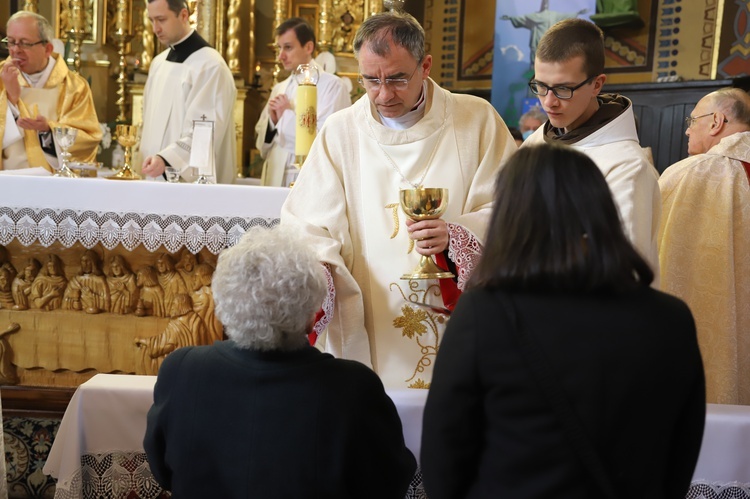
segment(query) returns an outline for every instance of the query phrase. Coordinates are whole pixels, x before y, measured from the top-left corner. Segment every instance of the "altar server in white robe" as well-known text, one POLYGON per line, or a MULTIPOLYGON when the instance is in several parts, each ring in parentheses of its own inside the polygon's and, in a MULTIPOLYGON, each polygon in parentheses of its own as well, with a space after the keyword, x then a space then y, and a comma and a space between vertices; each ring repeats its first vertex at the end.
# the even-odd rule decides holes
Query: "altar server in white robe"
POLYGON ((143 158, 142 171, 145 176, 162 178, 167 165, 173 167, 185 181, 193 181, 196 175, 189 165, 194 120, 214 121, 214 151, 216 170, 216 182, 231 183, 235 175, 236 149, 233 115, 233 109, 236 98, 236 89, 232 75, 225 61, 189 24, 189 12, 184 0, 148 0, 147 10, 155 34, 161 43, 170 47, 155 57, 150 68, 143 99, 143 126, 140 149, 143 158))
MULTIPOLYGON (((262 185, 273 186, 287 186, 296 179, 298 171, 293 165, 295 158, 296 120, 294 101, 298 86, 293 74, 273 87, 269 100, 264 108, 256 125, 256 146, 265 160, 261 181, 262 185)), ((279 52, 279 60, 287 71, 293 71, 301 64, 315 64, 312 56, 316 45, 314 30, 303 18, 291 18, 280 24, 276 29, 276 42, 279 52)), ((351 99, 348 91, 339 77, 326 72, 319 66, 319 80, 317 86, 317 124, 318 130, 332 113, 350 106, 351 99)))
POLYGON ((282 209, 281 222, 303 232, 330 273, 331 296, 335 293, 334 306, 326 309, 327 330, 321 346, 336 356, 358 360, 372 366, 388 387, 428 388, 432 367, 447 317, 431 308, 407 303, 416 301, 450 309, 479 258, 491 210, 494 179, 501 165, 517 148, 504 122, 488 102, 473 96, 454 94, 439 87, 429 76, 433 58, 424 51, 424 31, 412 15, 390 12, 371 16, 361 24, 353 44, 359 64, 360 80, 368 94, 349 108, 331 115, 316 139, 299 176, 282 209), (399 207, 399 191, 421 185, 449 189, 448 208, 441 219, 416 222, 407 219, 399 207), (435 255, 437 262, 455 273, 457 280, 400 280, 401 275, 412 271, 421 255, 435 255))

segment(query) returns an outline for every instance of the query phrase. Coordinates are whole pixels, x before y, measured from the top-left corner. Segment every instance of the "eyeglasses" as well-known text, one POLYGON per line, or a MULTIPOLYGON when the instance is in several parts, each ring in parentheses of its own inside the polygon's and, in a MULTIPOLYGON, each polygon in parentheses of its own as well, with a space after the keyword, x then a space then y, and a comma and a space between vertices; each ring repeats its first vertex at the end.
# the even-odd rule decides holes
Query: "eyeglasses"
POLYGON ((387 78, 383 80, 376 78, 371 78, 365 77, 359 74, 358 79, 359 84, 364 88, 369 91, 369 90, 378 91, 383 83, 394 90, 405 90, 419 67, 421 62, 420 60, 409 78, 387 78))
MULTIPOLYGON (((712 116, 716 113, 714 112, 710 112, 712 113, 707 113, 703 115, 697 116, 696 117, 688 116, 685 118, 686 128, 690 128, 694 125, 695 121, 701 118, 708 116, 712 116)), ((726 117, 723 121, 724 123, 728 123, 728 119, 727 121, 726 117)))
POLYGON ((551 90, 556 98, 566 100, 572 98, 574 91, 589 83, 596 78, 596 75, 588 78, 579 84, 572 87, 564 86, 549 86, 541 82, 531 80, 528 85, 532 93, 539 96, 546 96, 551 90))
POLYGON ((27 42, 10 40, 7 38, 3 38, 5 39, 0 40, 0 44, 5 48, 16 47, 20 49, 27 50, 36 45, 47 43, 47 40, 42 40, 35 42, 31 43, 27 42))

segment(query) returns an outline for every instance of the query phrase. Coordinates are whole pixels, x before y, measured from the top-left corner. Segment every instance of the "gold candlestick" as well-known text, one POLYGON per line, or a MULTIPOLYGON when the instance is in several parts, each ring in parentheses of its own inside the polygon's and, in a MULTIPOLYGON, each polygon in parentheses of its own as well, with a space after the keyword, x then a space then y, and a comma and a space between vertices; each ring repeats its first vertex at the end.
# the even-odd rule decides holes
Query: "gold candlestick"
POLYGON ((80 74, 81 62, 81 46, 86 34, 86 21, 83 0, 70 0, 69 5, 70 24, 71 28, 68 34, 72 41, 73 60, 74 72, 80 74))
POLYGON ((38 0, 25 0, 23 10, 35 13, 39 13, 38 6, 38 0))
POLYGON ((120 124, 116 126, 116 134, 118 143, 125 148, 125 153, 124 164, 121 169, 112 176, 108 177, 109 179, 120 180, 138 180, 143 177, 133 171, 131 166, 132 152, 132 148, 138 141, 138 125, 124 125, 120 124))
POLYGON ((128 121, 126 114, 127 94, 126 86, 127 78, 127 63, 125 58, 126 52, 126 47, 129 41, 133 37, 128 33, 123 33, 118 30, 113 35, 114 40, 117 42, 119 58, 119 62, 118 66, 119 70, 117 80, 118 88, 116 93, 118 97, 116 104, 118 108, 118 115, 116 121, 122 123, 128 121))

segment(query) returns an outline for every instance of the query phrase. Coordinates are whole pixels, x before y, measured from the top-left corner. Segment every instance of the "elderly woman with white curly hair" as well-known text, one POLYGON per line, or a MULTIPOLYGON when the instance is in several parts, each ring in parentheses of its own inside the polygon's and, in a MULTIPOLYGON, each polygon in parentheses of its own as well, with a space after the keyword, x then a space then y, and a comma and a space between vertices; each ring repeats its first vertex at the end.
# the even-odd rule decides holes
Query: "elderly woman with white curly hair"
POLYGON ((228 340, 210 345, 177 349, 164 360, 158 375, 144 443, 150 467, 159 484, 179 498, 343 498, 403 499, 416 467, 415 458, 405 446, 399 417, 378 376, 362 363, 335 358, 310 346, 307 338, 326 293, 326 282, 322 266, 296 235, 283 228, 268 229, 254 228, 235 246, 221 253, 212 283, 217 317, 223 323, 228 340))

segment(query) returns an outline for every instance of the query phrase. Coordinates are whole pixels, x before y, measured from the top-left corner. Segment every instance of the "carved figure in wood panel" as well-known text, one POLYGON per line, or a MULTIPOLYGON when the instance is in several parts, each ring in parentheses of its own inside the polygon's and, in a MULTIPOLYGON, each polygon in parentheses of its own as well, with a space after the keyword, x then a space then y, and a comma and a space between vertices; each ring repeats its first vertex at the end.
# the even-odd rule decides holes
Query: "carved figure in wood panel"
POLYGON ((186 294, 176 294, 170 313, 171 320, 163 332, 150 338, 136 339, 135 344, 141 351, 142 373, 156 375, 164 357, 178 348, 193 345, 203 345, 208 344, 207 331, 202 319, 193 311, 190 297, 186 294))
POLYGON ((13 281, 12 286, 12 295, 14 303, 13 310, 27 310, 32 306, 30 301, 31 291, 34 280, 38 275, 41 268, 41 264, 36 258, 29 258, 21 272, 13 281))
POLYGON ((0 266, 0 308, 12 309, 14 305, 11 288, 13 280, 13 272, 6 266, 0 266))
POLYGON ((34 281, 31 292, 31 296, 34 307, 43 310, 55 310, 60 308, 62 304, 64 291, 67 285, 67 280, 64 274, 64 268, 62 260, 56 254, 49 254, 44 267, 34 281))
POLYGON ((192 285, 198 257, 186 249, 181 255, 179 261, 175 264, 175 268, 180 274, 183 279, 184 283, 192 289, 192 285))
POLYGON ((144 266, 137 271, 136 280, 137 285, 140 289, 139 297, 136 308, 135 316, 147 316, 166 317, 165 300, 164 290, 159 284, 156 270, 151 266, 144 266))
POLYGON ((110 292, 103 272, 99 255, 94 250, 85 250, 80 259, 80 270, 78 274, 70 279, 63 300, 63 308, 69 310, 83 310, 89 314, 97 314, 110 309, 110 292))
POLYGON ((215 312, 215 305, 211 288, 211 284, 214 268, 210 265, 206 263, 201 263, 196 266, 195 273, 193 280, 193 290, 191 297, 193 304, 193 310, 200 316, 207 328, 208 340, 209 344, 223 339, 223 326, 216 317, 215 312))
POLYGON ((184 280, 180 274, 175 268, 175 261, 169 253, 164 252, 159 255, 156 262, 156 267, 158 274, 158 281, 164 291, 165 302, 169 305, 173 303, 176 295, 181 294, 187 294, 188 290, 184 280))
POLYGON ((18 383, 19 379, 16 368, 12 363, 13 355, 12 349, 5 336, 16 332, 20 329, 20 325, 16 323, 10 323, 7 328, 0 333, 0 385, 13 385, 18 383))
POLYGON ((138 301, 139 291, 137 286, 136 277, 123 257, 119 255, 114 255, 110 261, 110 273, 107 279, 111 297, 111 305, 110 312, 117 314, 129 314, 134 312, 138 301))

